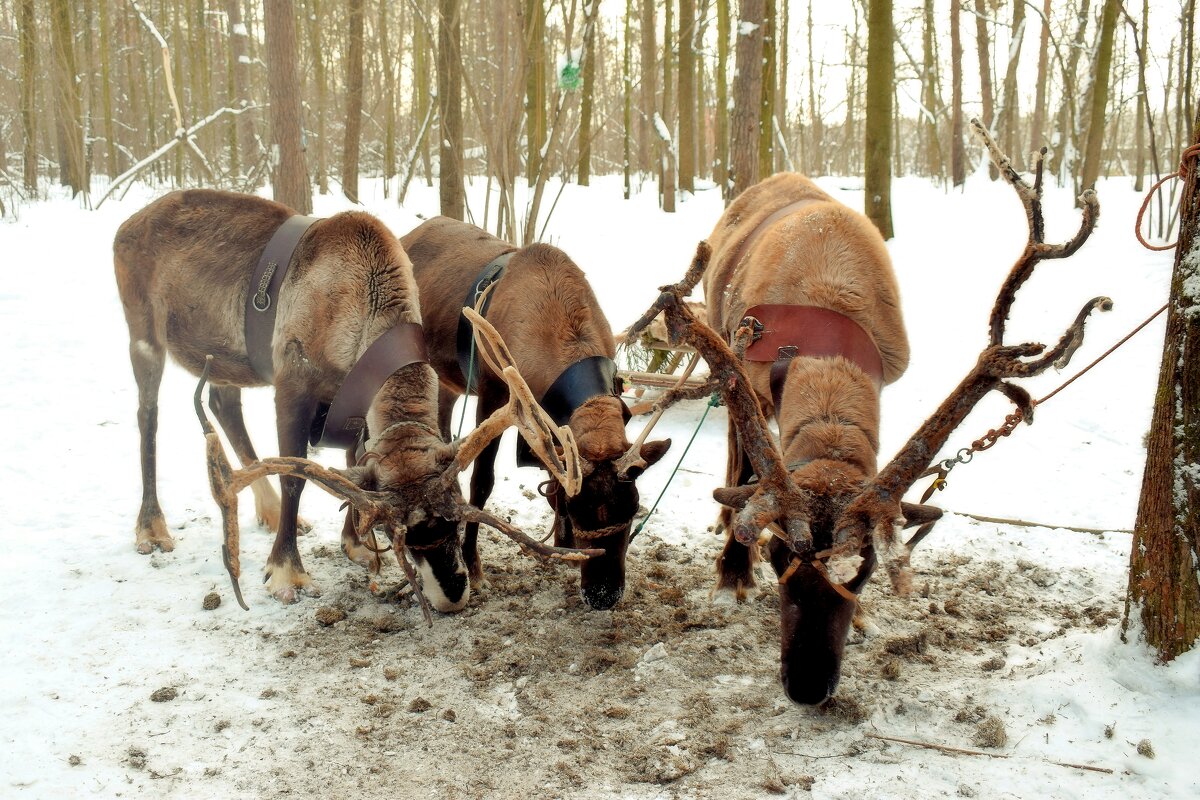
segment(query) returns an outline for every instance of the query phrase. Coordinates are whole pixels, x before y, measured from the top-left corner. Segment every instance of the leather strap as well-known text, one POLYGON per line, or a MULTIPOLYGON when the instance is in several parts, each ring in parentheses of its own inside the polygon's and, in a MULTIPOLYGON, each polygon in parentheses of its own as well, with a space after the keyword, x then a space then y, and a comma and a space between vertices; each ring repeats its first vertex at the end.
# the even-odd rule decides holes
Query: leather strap
MULTIPOLYGON (((600 396, 620 396, 616 364, 605 356, 592 356, 574 362, 561 373, 538 402, 557 425, 566 425, 575 411, 590 399, 600 396)), ((541 466, 541 462, 537 460, 523 438, 519 438, 517 445, 517 466, 541 466)), ((630 416, 627 408, 622 400, 623 413, 626 423, 630 416)))
POLYGON ((855 321, 841 313, 818 307, 777 304, 763 304, 747 309, 744 320, 750 320, 755 329, 755 339, 746 349, 745 360, 754 362, 772 363, 771 380, 773 398, 777 409, 788 365, 791 359, 799 356, 825 358, 841 356, 855 364, 870 377, 879 393, 883 384, 882 358, 870 335, 855 321))
POLYGON ((817 197, 803 199, 792 203, 778 210, 767 217, 757 226, 752 231, 741 243, 735 252, 733 260, 729 262, 735 269, 742 259, 750 250, 752 246, 767 228, 779 220, 809 205, 821 202, 828 202, 829 198, 817 197))
POLYGON ((251 365, 260 378, 269 383, 273 382, 274 374, 272 347, 277 308, 278 293, 288 269, 295 249, 304 233, 320 218, 294 215, 283 222, 266 245, 255 268, 247 296, 245 315, 245 335, 247 352, 251 365))
MULTIPOLYGON (((481 366, 477 356, 474 360, 474 365, 472 369, 472 347, 474 340, 474 329, 465 315, 460 312, 456 339, 457 357, 467 394, 476 393, 481 366)), ((511 250, 504 253, 485 266, 471 286, 463 303, 465 307, 474 308, 480 297, 490 286, 502 278, 507 264, 515 250, 511 250)), ((491 300, 490 293, 485 298, 479 313, 485 317, 491 300)))
POLYGON ((317 445, 350 449, 366 434, 366 414, 372 402, 386 381, 400 368, 416 363, 426 363, 428 359, 423 329, 419 323, 400 323, 378 336, 348 373, 328 409, 317 445))

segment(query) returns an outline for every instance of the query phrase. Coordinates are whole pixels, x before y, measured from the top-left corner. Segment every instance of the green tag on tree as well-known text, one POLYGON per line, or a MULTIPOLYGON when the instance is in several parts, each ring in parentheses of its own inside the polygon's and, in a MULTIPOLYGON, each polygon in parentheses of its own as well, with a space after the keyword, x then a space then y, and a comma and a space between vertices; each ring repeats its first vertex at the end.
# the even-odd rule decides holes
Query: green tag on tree
POLYGON ((574 91, 579 89, 582 82, 580 65, 578 62, 568 61, 561 67, 559 78, 559 83, 562 88, 567 91, 574 91))

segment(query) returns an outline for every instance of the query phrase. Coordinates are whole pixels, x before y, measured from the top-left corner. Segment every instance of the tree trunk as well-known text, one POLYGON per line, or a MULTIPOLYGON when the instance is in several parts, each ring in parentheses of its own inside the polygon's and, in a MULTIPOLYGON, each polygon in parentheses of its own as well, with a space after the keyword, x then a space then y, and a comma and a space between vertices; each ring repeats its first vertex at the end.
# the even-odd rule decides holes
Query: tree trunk
POLYGON ((694 42, 696 30, 696 9, 695 0, 679 0, 679 12, 677 41, 678 53, 678 174, 680 190, 695 192, 696 154, 696 97, 695 93, 696 63, 694 42))
POLYGON ((1076 77, 1079 58, 1085 47, 1086 30, 1089 18, 1090 0, 1081 0, 1077 16, 1077 24, 1075 37, 1071 46, 1063 74, 1062 106, 1060 110, 1060 183, 1065 184, 1076 176, 1074 165, 1078 163, 1077 98, 1077 86, 1076 77))
POLYGON ((717 61, 715 71, 716 106, 715 111, 715 130, 712 165, 713 178, 724 198, 729 192, 729 117, 728 68, 730 33, 730 0, 716 0, 717 20, 717 61))
MULTIPOLYGON (((245 108, 251 105, 250 86, 250 57, 248 51, 249 34, 241 14, 240 0, 225 0, 225 11, 228 19, 231 55, 234 61, 233 71, 234 97, 232 104, 235 108, 245 108)), ((236 135, 243 172, 247 175, 253 175, 261 154, 258 144, 253 114, 246 112, 236 116, 236 135)), ((313 15, 317 13, 314 0, 313 15)))
POLYGON ((586 21, 583 33, 585 55, 582 67, 582 93, 580 111, 580 124, 578 137, 579 151, 577 166, 578 185, 590 186, 592 143, 594 135, 592 130, 594 99, 595 69, 595 40, 600 0, 585 0, 585 16, 586 21), (589 11, 586 6, 595 3, 596 9, 589 11))
POLYGON ((811 145, 808 149, 809 158, 806 170, 810 176, 825 174, 823 139, 824 138, 823 121, 816 92, 817 74, 815 70, 813 42, 812 0, 809 0, 807 11, 808 82, 808 92, 811 145))
POLYGON ((741 0, 739 17, 736 32, 734 96, 731 124, 731 138, 730 147, 732 175, 732 188, 727 200, 732 201, 738 194, 758 182, 759 150, 759 122, 761 109, 763 44, 765 21, 765 0, 741 0))
POLYGON ((626 0, 623 25, 622 81, 623 89, 623 198, 627 200, 631 198, 632 182, 632 121, 632 28, 633 0, 626 0))
POLYGON ((384 197, 389 197, 390 183, 396 172, 396 153, 395 146, 397 134, 396 127, 395 64, 402 60, 392 53, 389 43, 389 23, 387 14, 388 2, 384 0, 379 7, 379 53, 384 82, 383 102, 384 106, 383 157, 384 197))
POLYGON ((942 178, 943 164, 936 119, 937 109, 939 103, 937 81, 937 66, 934 48, 934 19, 933 0, 925 0, 924 5, 923 32, 923 79, 922 103, 924 107, 922 128, 924 132, 925 166, 930 176, 936 178, 942 178))
POLYGON ((1081 178, 1083 189, 1094 188, 1100 169, 1101 153, 1105 136, 1105 115, 1107 107, 1115 27, 1120 0, 1107 0, 1104 6, 1101 24, 1100 39, 1093 74, 1089 119, 1081 178))
MULTIPOLYGON (((460 220, 465 219, 465 195, 462 158, 463 148, 463 123, 461 109, 461 35, 460 0, 439 0, 438 48, 437 61, 439 120, 440 118, 439 178, 440 214, 460 220)), ((539 40, 535 46, 542 47, 539 40)))
POLYGON ((300 214, 309 214, 312 210, 312 193, 302 148, 301 104, 295 54, 296 42, 294 4, 289 0, 265 0, 263 9, 267 63, 272 149, 272 183, 274 200, 289 206, 300 214))
POLYGON ((674 23, 674 0, 665 0, 664 6, 663 59, 663 86, 661 118, 666 130, 666 136, 659 135, 662 140, 663 156, 660 162, 660 197, 663 210, 669 213, 674 213, 677 188, 677 156, 676 143, 673 137, 676 102, 674 98, 675 91, 673 45, 674 23))
MULTIPOLYGON (((1196 565, 1200 562, 1200 315, 1196 314, 1196 286, 1200 284, 1200 170, 1193 166, 1185 183, 1181 203, 1181 231, 1174 264, 1163 354, 1147 449, 1147 456, 1131 551, 1130 572, 1124 623, 1126 629, 1134 613, 1139 615, 1145 638, 1164 663, 1192 649, 1200 638, 1200 581, 1196 565)), ((1200 113, 1194 123, 1192 142, 1200 145, 1200 113)))
MULTIPOLYGON (((547 101, 546 94, 545 13, 543 0, 525 0, 524 7, 525 19, 526 73, 526 176, 529 183, 533 183, 539 171, 547 134, 547 101)), ((439 99, 439 110, 445 108, 439 99)))
POLYGON ((759 162, 758 179, 761 180, 773 174, 776 170, 774 129, 775 99, 777 84, 777 51, 776 0, 765 0, 762 67, 763 76, 760 94, 760 114, 758 127, 759 141, 759 162))
POLYGON ((654 169, 652 150, 653 142, 656 138, 653 129, 653 119, 657 106, 657 33, 655 7, 655 0, 641 0, 641 29, 640 54, 641 92, 639 121, 639 169, 648 173, 654 169))
POLYGON ((958 0, 952 0, 950 17, 951 33, 951 54, 952 88, 950 138, 951 178, 953 186, 958 187, 965 183, 965 154, 963 138, 962 87, 962 61, 963 55, 960 30, 961 7, 958 0))
POLYGON ((113 114, 112 93, 113 75, 111 67, 112 40, 111 25, 107 0, 100 0, 99 15, 100 28, 101 90, 101 99, 104 117, 104 132, 106 143, 106 157, 105 161, 106 171, 110 179, 119 175, 116 136, 113 114))
POLYGON ((1143 0, 1141 32, 1131 17, 1127 17, 1133 33, 1138 64, 1138 98, 1135 139, 1136 160, 1134 190, 1138 192, 1144 191, 1144 177, 1146 165, 1145 152, 1145 128, 1148 117, 1148 92, 1145 75, 1146 71, 1146 57, 1144 32, 1148 30, 1149 0, 1143 0))
POLYGON ((364 0, 348 0, 348 47, 346 61, 346 116, 342 165, 342 188, 344 196, 354 203, 358 202, 358 185, 363 98, 363 52, 364 0))
POLYGON ((326 115, 328 90, 326 68, 322 42, 319 0, 308 0, 310 8, 308 31, 309 35, 309 44, 313 57, 313 76, 315 85, 316 99, 314 112, 316 119, 316 182, 321 195, 329 194, 326 131, 326 115))
POLYGON ((1025 25, 1025 0, 1014 0, 1013 8, 1012 41, 1009 50, 1000 106, 1001 119, 999 121, 1001 147, 1010 157, 1015 167, 1019 169, 1023 161, 1021 149, 1017 143, 1018 104, 1017 81, 1017 73, 1025 25))
POLYGON ((1044 144, 1045 135, 1044 130, 1046 111, 1050 22, 1051 0, 1044 0, 1041 25, 1035 105, 1033 114, 1030 151, 1037 152, 1044 144))
POLYGON ((894 71, 892 5, 891 0, 872 0, 868 13, 868 37, 865 142, 865 214, 878 228, 884 239, 893 238, 893 229, 890 202, 891 165, 891 110, 894 71))
MULTIPOLYGON (((985 128, 994 135, 993 125, 994 121, 994 89, 992 80, 989 47, 990 37, 987 25, 987 8, 985 0, 974 0, 977 41, 977 51, 980 79, 982 107, 981 121, 985 128)), ((996 180, 1000 175, 989 159, 989 174, 992 180, 996 180)))
POLYGON ((77 80, 78 75, 74 50, 71 10, 68 0, 50 0, 51 22, 51 37, 54 59, 53 81, 55 98, 54 102, 60 173, 60 184, 71 187, 73 195, 87 191, 84 156, 81 102, 77 80))
POLYGON ((23 185, 28 192, 35 193, 38 187, 38 178, 37 161, 38 157, 35 102, 36 86, 35 76, 37 71, 36 56, 36 35, 34 9, 34 0, 20 0, 19 15, 19 30, 21 65, 20 100, 22 125, 24 142, 23 149, 23 185))

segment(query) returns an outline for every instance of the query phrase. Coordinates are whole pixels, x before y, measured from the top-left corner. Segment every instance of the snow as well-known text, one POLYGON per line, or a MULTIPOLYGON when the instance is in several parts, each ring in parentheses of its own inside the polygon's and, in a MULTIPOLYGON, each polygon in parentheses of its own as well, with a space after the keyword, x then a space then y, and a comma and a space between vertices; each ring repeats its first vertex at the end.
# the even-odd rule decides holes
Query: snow
MULTIPOLYGON (((1159 666, 1133 627, 1122 641, 1120 619, 1133 523, 1163 330, 1159 319, 994 448, 955 470, 933 501, 951 511, 914 554, 915 596, 896 599, 878 574, 864 596, 874 631, 849 643, 839 695, 861 705, 861 717, 826 716, 787 702, 777 681, 778 617, 771 574, 751 603, 715 608, 707 598, 718 539, 708 533, 725 459, 725 410, 714 408, 659 508, 631 547, 629 591, 612 613, 582 610, 572 569, 540 566, 494 536, 482 536, 489 581, 464 610, 425 627, 412 603, 385 595, 399 570, 384 571, 380 596, 338 550, 339 504, 310 488, 301 511, 314 526, 300 550, 324 597, 281 607, 256 585, 271 541, 243 500, 243 586, 251 611, 234 604, 219 554, 219 517, 205 482, 203 442, 190 405, 195 378, 169 365, 160 394, 159 493, 177 549, 144 557, 134 553, 132 529, 140 494, 135 386, 109 252, 115 227, 157 193, 139 184, 93 213, 60 196, 22 207, 18 221, 0 223, 7 281, 0 295, 1 414, 11 430, 0 474, 6 521, 0 565, 0 638, 8 651, 0 672, 0 794, 11 797, 146 796, 580 797, 773 796, 772 791, 819 798, 1037 797, 1115 800, 1196 796, 1195 745, 1200 729, 1200 651, 1159 666), (949 754, 871 738, 870 733, 969 748, 978 718, 999 718, 1008 736, 993 758, 949 754), (888 643, 919 632, 929 638, 921 652, 896 656, 888 643), (314 610, 330 604, 347 610, 349 618, 327 629, 313 621, 314 610), (964 514, 1024 519, 1046 527, 985 524, 964 514), (216 611, 201 610, 201 598, 215 590, 225 599, 216 611), (172 702, 150 701, 165 686, 179 692, 172 702), (1054 525, 1103 529, 1104 535, 1080 534, 1054 525), (1080 764, 1114 770, 1108 775, 1059 765, 1080 764), (1156 757, 1137 753, 1148 739, 1156 757)), ((983 345, 993 295, 1024 241, 1024 216, 1011 190, 983 174, 955 193, 909 178, 893 182, 896 265, 913 352, 910 371, 883 394, 882 457, 888 457, 970 369, 983 345)), ((566 188, 546 231, 586 271, 615 331, 637 318, 661 285, 679 278, 722 210, 718 192, 701 190, 673 216, 658 211, 652 182, 623 203, 619 175, 566 188)), ((1088 297, 1110 295, 1116 308, 1089 321, 1087 340, 1067 371, 1023 382, 1035 398, 1043 396, 1163 304, 1172 254, 1146 252, 1128 232, 1139 199, 1123 179, 1099 186, 1104 215, 1092 240, 1071 260, 1043 263, 1017 297, 1006 340, 1054 342, 1088 297)), ((491 505, 531 532, 545 531, 549 515, 532 493, 540 473, 512 467, 512 432, 505 436, 491 505)), ((676 444, 638 483, 645 507, 657 497, 706 405, 700 400, 668 411, 654 434, 676 444)), ((381 183, 363 182, 363 203, 400 234, 437 211, 437 191, 414 182, 406 209, 383 199, 381 183)), ((944 458, 1002 422, 1010 407, 997 395, 986 399, 945 446, 944 458)), ((247 425, 264 455, 275 452, 270 391, 245 392, 247 425)), ((1078 222, 1068 191, 1050 188, 1045 203, 1049 241, 1070 237, 1078 222)), ((852 207, 863 207, 861 179, 824 177, 818 183, 852 207)), ((341 198, 316 196, 316 215, 353 207, 341 198)), ((483 182, 468 192, 475 219, 482 219, 483 182)), ((341 464, 339 452, 315 451, 324 463, 341 464)))

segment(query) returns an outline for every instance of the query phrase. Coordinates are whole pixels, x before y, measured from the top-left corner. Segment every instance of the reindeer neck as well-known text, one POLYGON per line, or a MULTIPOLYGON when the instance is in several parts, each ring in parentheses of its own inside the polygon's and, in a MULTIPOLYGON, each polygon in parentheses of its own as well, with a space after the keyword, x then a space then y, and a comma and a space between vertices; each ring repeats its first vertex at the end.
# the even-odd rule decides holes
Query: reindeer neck
POLYGON ((438 384, 436 374, 430 365, 424 362, 411 364, 401 368, 391 375, 376 395, 368 413, 368 427, 373 432, 380 432, 398 423, 415 422, 437 431, 438 384))
POLYGON ((842 359, 805 359, 791 365, 776 414, 785 463, 792 465, 821 459, 848 463, 866 476, 873 476, 877 469, 879 413, 879 400, 870 378, 855 365, 842 359))

